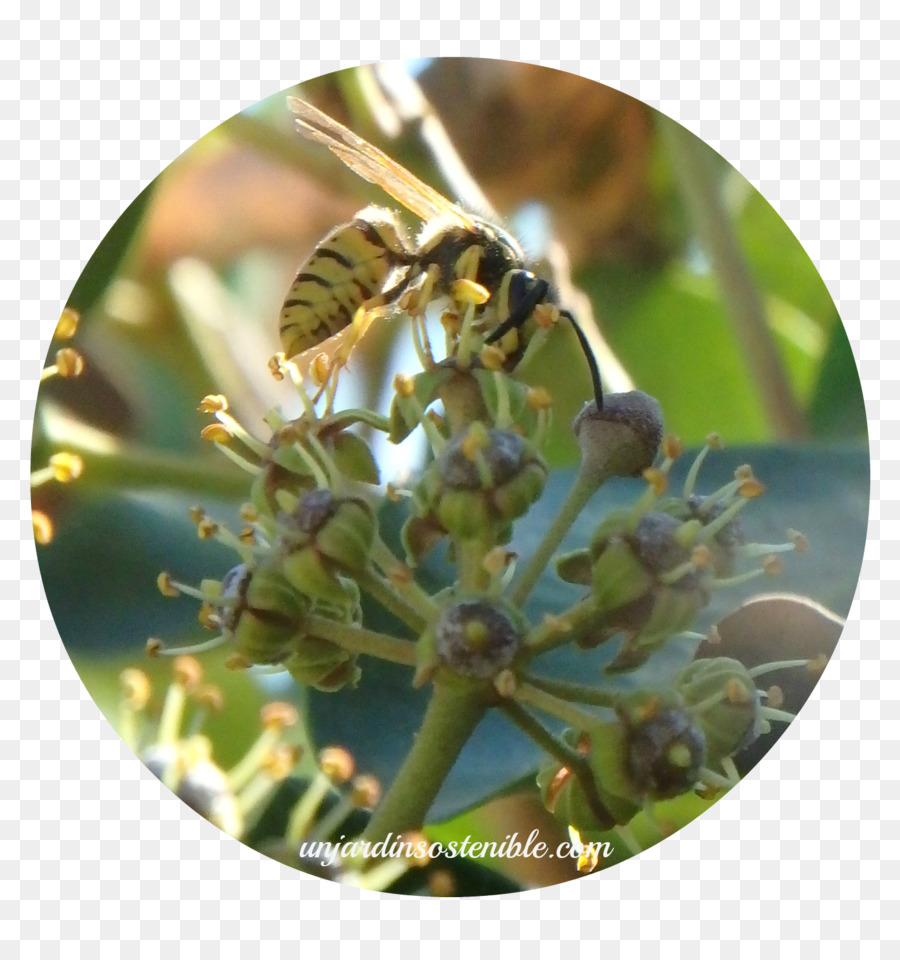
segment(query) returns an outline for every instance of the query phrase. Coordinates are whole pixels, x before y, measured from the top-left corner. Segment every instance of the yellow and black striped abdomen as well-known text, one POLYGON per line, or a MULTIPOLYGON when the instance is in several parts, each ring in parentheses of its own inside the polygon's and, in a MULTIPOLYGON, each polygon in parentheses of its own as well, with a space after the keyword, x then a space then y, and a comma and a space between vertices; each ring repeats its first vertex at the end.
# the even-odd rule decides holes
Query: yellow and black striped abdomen
MULTIPOLYGON (((280 335, 285 356, 291 357, 317 346, 347 326, 352 320, 358 308, 365 303, 373 307, 387 302, 384 289, 387 279, 397 268, 407 266, 412 262, 412 255, 391 212, 367 210, 365 220, 361 216, 337 230, 321 243, 296 277, 283 305, 280 322, 280 335)), ((402 288, 402 283, 389 292, 396 297, 402 288)))

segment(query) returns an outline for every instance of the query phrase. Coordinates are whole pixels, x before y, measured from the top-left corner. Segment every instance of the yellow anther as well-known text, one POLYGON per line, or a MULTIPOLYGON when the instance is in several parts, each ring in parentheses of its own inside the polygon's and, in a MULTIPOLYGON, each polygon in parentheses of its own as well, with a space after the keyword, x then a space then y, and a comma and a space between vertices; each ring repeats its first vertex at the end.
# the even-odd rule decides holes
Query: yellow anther
POLYGON ((204 397, 201 401, 198 409, 202 412, 207 413, 225 412, 228 408, 228 402, 226 397, 220 394, 216 395, 211 394, 204 397))
POLYGON ((217 610, 208 603, 203 602, 198 612, 198 621, 205 629, 216 630, 221 627, 220 616, 217 610))
POLYGON ((155 658, 160 654, 164 647, 163 642, 157 638, 148 638, 146 645, 146 653, 148 657, 155 658))
POLYGON ((742 481, 738 491, 739 495, 745 499, 752 499, 761 496, 765 493, 765 485, 755 478, 752 477, 742 481))
POLYGON ((224 706, 224 697, 222 691, 218 686, 211 684, 203 684, 193 692, 194 699, 201 707, 212 712, 221 712, 224 706))
POLYGON ((542 329, 546 330, 558 322, 560 315, 559 310, 555 305, 545 303, 536 305, 532 315, 537 325, 542 329))
POLYGON ((201 438, 206 441, 227 444, 231 441, 231 436, 227 429, 221 424, 216 423, 205 426, 201 432, 201 438))
POLYGON ((78 376, 84 371, 84 360, 81 354, 73 348, 67 347, 59 350, 56 354, 55 361, 56 371, 59 376, 65 378, 73 378, 78 376))
POLYGON ((722 448, 723 444, 720 435, 715 432, 711 432, 705 437, 705 442, 708 447, 713 450, 718 450, 722 448))
POLYGON ((681 438, 674 434, 670 434, 664 438, 662 445, 662 451, 665 457, 673 460, 678 458, 683 452, 684 447, 681 438))
POLYGON ((783 691, 778 685, 771 685, 766 692, 767 704, 771 707, 778 709, 784 704, 784 696, 783 691))
POLYGON ((338 747, 323 748, 319 755, 319 767, 322 772, 333 784, 338 785, 345 783, 352 777, 354 770, 354 761, 352 756, 346 749, 338 747))
POLYGON ((80 319, 79 313, 75 310, 71 308, 65 308, 62 312, 58 321, 54 334, 54 339, 69 339, 73 337, 77 331, 80 319))
POLYGON ((397 373, 393 380, 393 387, 398 396, 404 398, 408 398, 413 395, 415 387, 415 382, 414 378, 407 374, 401 373, 397 373))
POLYGON ((51 456, 49 462, 54 478, 61 483, 68 483, 78 478, 83 471, 83 462, 80 456, 65 452, 61 452, 51 456))
POLYGON ((667 474, 657 468, 651 467, 643 471, 643 476, 657 496, 661 495, 666 491, 668 484, 668 479, 667 474))
POLYGON ((776 576, 782 573, 783 569, 783 563, 780 557, 776 555, 770 555, 764 559, 762 566, 765 573, 770 576, 776 576))
POLYGON ((260 716, 263 727, 267 729, 276 729, 280 730, 294 726, 299 722, 299 713, 293 705, 285 702, 277 701, 265 704, 261 709, 260 716))
POLYGON ((490 440, 486 430, 479 420, 470 427, 468 432, 461 442, 460 448, 465 457, 470 461, 474 461, 479 453, 488 447, 490 440))
POLYGON ((363 774, 354 778, 352 784, 351 798, 355 807, 365 809, 372 809, 378 804, 381 794, 380 782, 374 776, 363 774))
POLYGON ((552 406, 553 399, 549 391, 542 387, 532 387, 527 390, 526 395, 526 402, 530 409, 537 411, 548 409, 552 406))
POLYGON ((126 668, 120 675, 120 684, 122 688, 123 696, 129 708, 133 710, 142 710, 149 700, 152 690, 149 679, 144 672, 136 668, 126 668))
POLYGON ((467 305, 473 304, 477 306, 487 303, 490 298, 490 291, 480 284, 468 279, 459 279, 452 282, 450 286, 450 295, 454 302, 467 305))
POLYGON ((204 517, 197 525, 198 534, 199 538, 203 540, 212 538, 219 532, 219 524, 209 518, 204 517))
POLYGON ((180 595, 179 589, 174 585, 168 572, 164 571, 158 575, 156 583, 161 594, 166 597, 176 597, 180 595))
POLYGON ((481 351, 480 356, 483 367, 488 370, 496 372, 502 370, 507 358, 505 352, 497 345, 491 344, 484 347, 481 351))
POLYGON ((788 538, 793 544, 796 551, 800 553, 806 553, 809 547, 809 542, 806 536, 797 530, 789 529, 787 533, 788 538))
POLYGON ((53 527, 52 522, 46 514, 40 511, 32 510, 33 531, 36 542, 41 545, 47 545, 52 541, 53 535, 53 527))
POLYGON ((276 381, 282 381, 285 375, 283 367, 284 359, 284 354, 276 354, 268 360, 268 368, 271 374, 276 381))
POLYGON ((310 375, 313 381, 316 386, 321 386, 327 382, 333 370, 334 365, 327 353, 320 352, 314 358, 310 366, 310 375))
POLYGON ((259 513, 255 505, 249 502, 244 502, 240 508, 240 516, 243 521, 247 523, 253 523, 257 521, 259 517, 259 513))
POLYGON ((193 689, 203 680, 203 669, 198 658, 183 654, 175 658, 173 666, 174 682, 186 689, 193 689))

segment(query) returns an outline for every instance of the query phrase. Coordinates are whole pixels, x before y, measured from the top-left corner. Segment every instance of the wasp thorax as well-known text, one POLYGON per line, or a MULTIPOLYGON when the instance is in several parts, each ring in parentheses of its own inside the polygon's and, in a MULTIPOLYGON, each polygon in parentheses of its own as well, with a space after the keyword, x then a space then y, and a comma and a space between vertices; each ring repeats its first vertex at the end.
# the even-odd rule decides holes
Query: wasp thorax
POLYGON ((694 707, 697 722, 705 733, 709 762, 718 762, 724 758, 732 756, 752 743, 761 733, 761 708, 755 682, 743 664, 736 660, 725 657, 695 660, 677 676, 673 684, 688 705, 694 707))
POLYGON ((707 756, 705 733, 687 709, 680 705, 665 704, 661 698, 651 695, 619 708, 620 718, 626 729, 627 771, 636 792, 655 800, 670 798, 691 790, 699 778, 707 756))
POLYGON ((524 632, 521 624, 508 612, 494 603, 484 600, 463 600, 444 608, 434 626, 435 648, 439 658, 455 673, 474 678, 489 678, 510 664, 523 642, 524 632))
POLYGON ((663 418, 660 406, 655 398, 639 390, 623 393, 606 394, 599 410, 596 401, 588 402, 575 418, 572 426, 581 450, 583 469, 596 476, 600 483, 609 476, 638 476, 653 464, 663 437, 663 418))

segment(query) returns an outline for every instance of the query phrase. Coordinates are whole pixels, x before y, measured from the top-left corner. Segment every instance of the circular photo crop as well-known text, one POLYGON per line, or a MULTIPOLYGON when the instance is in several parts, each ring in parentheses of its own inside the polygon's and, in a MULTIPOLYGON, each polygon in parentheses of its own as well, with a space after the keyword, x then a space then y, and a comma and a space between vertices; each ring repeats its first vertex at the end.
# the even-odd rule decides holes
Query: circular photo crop
POLYGON ((326 880, 394 894, 460 897, 519 892, 614 868, 703 814, 771 750, 811 693, 837 644, 861 568, 870 488, 865 410, 853 354, 831 296, 792 232, 751 184, 699 138, 636 99, 577 76, 518 62, 458 58, 391 63, 344 71, 280 92, 220 125, 168 167, 128 207, 92 256, 64 308, 43 374, 35 418, 32 477, 34 526, 44 586, 66 649, 90 694, 129 748, 190 808, 259 853, 326 880))

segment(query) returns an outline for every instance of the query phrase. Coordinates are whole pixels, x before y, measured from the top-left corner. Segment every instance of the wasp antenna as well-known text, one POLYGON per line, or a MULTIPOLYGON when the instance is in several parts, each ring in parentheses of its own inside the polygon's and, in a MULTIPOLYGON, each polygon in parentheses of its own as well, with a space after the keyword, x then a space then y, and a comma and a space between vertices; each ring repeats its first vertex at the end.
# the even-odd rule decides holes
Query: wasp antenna
POLYGON ((597 410, 603 409, 603 391, 601 377, 595 355, 583 331, 573 315, 567 310, 560 310, 560 316, 564 317, 571 323, 589 367, 597 410))

